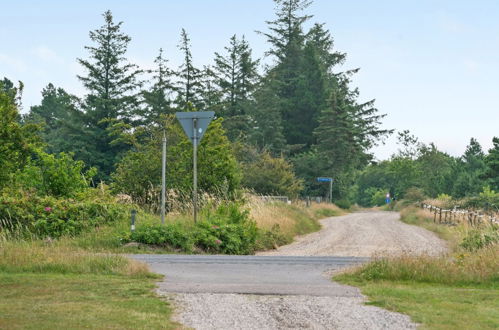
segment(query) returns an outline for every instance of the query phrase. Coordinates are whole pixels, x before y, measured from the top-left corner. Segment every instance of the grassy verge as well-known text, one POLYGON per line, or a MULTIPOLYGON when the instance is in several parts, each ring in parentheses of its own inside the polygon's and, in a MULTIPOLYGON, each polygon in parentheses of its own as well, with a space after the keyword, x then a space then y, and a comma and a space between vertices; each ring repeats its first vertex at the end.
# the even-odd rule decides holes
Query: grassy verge
POLYGON ((97 255, 70 247, 44 246, 40 243, 14 242, 0 242, 0 328, 52 329, 61 328, 100 328, 129 329, 140 328, 176 328, 175 324, 170 321, 171 309, 167 302, 160 300, 152 291, 159 276, 150 273, 144 264, 115 255, 97 255))
POLYGON ((263 234, 260 236, 259 249, 268 249, 291 243, 296 235, 303 235, 320 230, 321 226, 319 220, 327 217, 338 216, 347 213, 333 204, 321 204, 313 203, 308 207, 301 205, 289 205, 282 203, 268 203, 254 199, 250 201, 250 217, 255 220, 256 224, 263 234))
POLYGON ((366 264, 334 277, 340 282, 360 287, 363 293, 369 297, 371 304, 410 315, 415 322, 422 324, 422 328, 435 329, 499 329, 499 244, 492 244, 469 251, 475 244, 467 245, 468 250, 464 248, 462 243, 472 237, 484 237, 479 235, 469 236, 470 233, 488 233, 497 229, 485 226, 481 228, 469 228, 464 224, 451 227, 437 224, 423 211, 410 207, 401 211, 403 222, 421 226, 436 233, 441 237, 449 241, 452 252, 447 255, 438 257, 405 255, 396 257, 380 257, 366 264))

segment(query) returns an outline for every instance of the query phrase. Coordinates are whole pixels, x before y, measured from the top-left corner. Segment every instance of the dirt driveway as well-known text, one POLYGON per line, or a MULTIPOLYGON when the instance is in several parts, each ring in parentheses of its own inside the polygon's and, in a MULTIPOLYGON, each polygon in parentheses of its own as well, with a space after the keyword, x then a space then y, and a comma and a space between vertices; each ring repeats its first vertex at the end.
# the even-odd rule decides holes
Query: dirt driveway
POLYGON ((388 254, 408 253, 415 254, 427 253, 433 256, 447 251, 446 242, 439 238, 435 234, 420 227, 406 224, 400 221, 400 216, 397 212, 374 211, 359 212, 337 217, 328 218, 321 220, 322 230, 314 233, 297 238, 295 242, 271 251, 262 252, 257 255, 308 256, 345 256, 368 257, 381 253, 388 254))

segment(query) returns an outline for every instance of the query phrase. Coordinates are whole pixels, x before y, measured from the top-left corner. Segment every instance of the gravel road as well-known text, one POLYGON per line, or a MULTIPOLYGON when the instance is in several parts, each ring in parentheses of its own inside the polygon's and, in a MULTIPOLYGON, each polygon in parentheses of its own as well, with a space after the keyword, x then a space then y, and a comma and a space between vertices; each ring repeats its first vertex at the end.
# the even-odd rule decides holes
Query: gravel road
POLYGON ((397 254, 401 253, 438 255, 447 251, 446 243, 434 234, 420 227, 409 225, 399 221, 400 215, 394 212, 372 211, 368 212, 359 212, 337 217, 328 218, 321 220, 322 230, 305 236, 299 237, 292 244, 280 247, 276 250, 262 252, 258 255, 276 256, 278 255, 295 256, 346 256, 369 257, 378 254, 397 254))
POLYGON ((338 217, 328 218, 321 221, 323 227, 321 231, 298 238, 295 243, 254 256, 132 256, 150 264, 153 271, 166 275, 166 280, 160 284, 158 292, 172 300, 176 308, 175 320, 190 328, 199 329, 413 329, 417 326, 407 316, 364 304, 365 299, 357 289, 330 281, 331 272, 356 262, 365 261, 361 257, 368 257, 378 253, 398 253, 402 252, 438 254, 446 251, 445 243, 430 232, 418 227, 400 223, 398 213, 386 212, 360 212, 338 217))

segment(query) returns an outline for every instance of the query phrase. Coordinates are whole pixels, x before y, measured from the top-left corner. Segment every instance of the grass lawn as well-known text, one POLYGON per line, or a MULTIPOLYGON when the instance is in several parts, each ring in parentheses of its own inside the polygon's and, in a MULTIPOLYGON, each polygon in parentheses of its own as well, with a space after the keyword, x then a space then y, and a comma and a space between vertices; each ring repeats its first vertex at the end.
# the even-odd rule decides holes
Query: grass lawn
POLYGON ((119 329, 169 329, 176 328, 175 324, 170 321, 171 310, 168 303, 157 298, 153 292, 155 279, 150 278, 119 275, 63 274, 5 273, 0 273, 0 328, 19 329, 76 329, 80 328, 119 329))
POLYGON ((392 281, 365 281, 361 282, 349 279, 342 275, 338 277, 341 282, 360 287, 363 293, 368 296, 370 301, 368 304, 403 313, 410 316, 414 322, 421 324, 421 329, 499 329, 499 286, 466 286, 462 287, 437 284, 416 283, 392 281))

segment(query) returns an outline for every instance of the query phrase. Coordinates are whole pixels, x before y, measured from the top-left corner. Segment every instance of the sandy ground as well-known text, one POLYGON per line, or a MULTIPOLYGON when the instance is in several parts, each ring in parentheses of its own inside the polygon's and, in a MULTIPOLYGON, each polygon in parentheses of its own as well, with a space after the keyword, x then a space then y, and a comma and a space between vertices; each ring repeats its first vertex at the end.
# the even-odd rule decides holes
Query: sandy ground
MULTIPOLYGON (((299 295, 262 295, 215 293, 182 293, 169 296, 177 307, 176 320, 188 327, 196 329, 413 329, 417 326, 405 315, 388 311, 377 307, 364 305, 366 298, 355 288, 347 288, 357 290, 355 294, 334 296, 328 295, 321 296, 299 295)), ((321 221, 323 228, 318 232, 300 237, 294 243, 275 250, 259 253, 268 256, 339 256, 368 257, 382 253, 394 254, 403 253, 419 254, 426 253, 434 255, 447 251, 445 242, 432 233, 422 228, 405 224, 399 221, 399 214, 392 212, 382 212, 374 211, 355 213, 339 217, 328 218, 321 221)))

